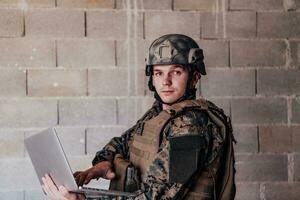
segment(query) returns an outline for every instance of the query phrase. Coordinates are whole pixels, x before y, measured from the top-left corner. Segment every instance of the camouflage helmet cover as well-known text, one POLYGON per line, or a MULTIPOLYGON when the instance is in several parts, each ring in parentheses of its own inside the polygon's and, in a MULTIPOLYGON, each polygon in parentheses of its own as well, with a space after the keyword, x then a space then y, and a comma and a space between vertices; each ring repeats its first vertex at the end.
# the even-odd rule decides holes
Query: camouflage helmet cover
POLYGON ((196 42, 191 38, 187 36, 179 34, 169 34, 161 37, 157 39, 150 45, 146 68, 146 75, 149 76, 151 75, 151 66, 161 64, 159 65, 174 64, 178 64, 182 65, 187 66, 187 65, 192 67, 202 75, 206 75, 205 64, 204 66, 203 60, 204 58, 202 49, 200 49, 196 42))

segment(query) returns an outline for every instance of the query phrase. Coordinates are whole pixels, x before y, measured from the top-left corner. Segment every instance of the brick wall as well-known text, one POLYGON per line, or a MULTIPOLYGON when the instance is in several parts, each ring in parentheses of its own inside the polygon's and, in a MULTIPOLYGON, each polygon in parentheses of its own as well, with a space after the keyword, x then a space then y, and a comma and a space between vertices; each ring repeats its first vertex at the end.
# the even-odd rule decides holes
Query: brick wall
POLYGON ((0 0, 0 178, 0 199, 21 200, 44 199, 41 189, 23 144, 24 138, 47 127, 56 126, 74 171, 89 166, 94 153, 106 143, 111 137, 119 135, 142 115, 152 102, 152 95, 147 89, 143 70, 146 49, 154 38, 167 33, 180 33, 188 35, 196 39, 204 50, 208 75, 203 77, 198 89, 199 93, 222 107, 232 118, 235 136, 238 142, 236 146, 238 200, 271 200, 278 199, 297 200, 300 195, 300 98, 300 0, 294 0, 0 0))

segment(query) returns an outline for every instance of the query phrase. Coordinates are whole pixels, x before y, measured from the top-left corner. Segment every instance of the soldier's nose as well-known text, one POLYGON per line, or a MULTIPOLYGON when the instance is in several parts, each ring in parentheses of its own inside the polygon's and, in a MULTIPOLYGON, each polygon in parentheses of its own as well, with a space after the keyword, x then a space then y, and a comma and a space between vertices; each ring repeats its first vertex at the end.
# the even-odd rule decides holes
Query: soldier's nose
POLYGON ((170 75, 165 75, 163 78, 163 85, 170 85, 172 83, 170 75))

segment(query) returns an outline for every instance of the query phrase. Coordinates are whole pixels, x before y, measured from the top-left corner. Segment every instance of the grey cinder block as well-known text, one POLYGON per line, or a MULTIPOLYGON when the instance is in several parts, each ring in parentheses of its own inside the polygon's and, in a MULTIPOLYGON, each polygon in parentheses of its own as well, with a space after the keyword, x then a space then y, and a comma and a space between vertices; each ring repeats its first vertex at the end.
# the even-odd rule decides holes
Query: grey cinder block
POLYGON ((202 31, 201 34, 202 38, 254 38, 256 35, 256 16, 255 12, 247 11, 231 11, 224 14, 220 12, 216 13, 212 12, 206 12, 201 14, 201 27, 202 31))
POLYGON ((218 0, 201 0, 203 1, 195 0, 174 0, 174 9, 177 10, 194 10, 207 11, 211 11, 215 9, 216 9, 216 4, 218 0))
POLYGON ((25 11, 30 8, 51 8, 55 7, 55 0, 28 0, 24 1, 16 0, 3 0, 0 2, 0 6, 6 8, 13 8, 24 9, 25 11))
POLYGON ((33 67, 38 67, 42 68, 49 67, 56 67, 55 41, 54 40, 48 39, 37 39, 19 38, 14 39, 0 39, 0 66, 3 67, 11 68, 28 67, 26 68, 33 67))
POLYGON ((26 32, 26 36, 54 37, 84 37, 85 32, 84 27, 84 12, 80 10, 55 9, 54 9, 35 9, 31 10, 28 10, 25 14, 26 32))
POLYGON ((139 39, 137 40, 117 40, 117 47, 116 51, 117 55, 117 65, 121 67, 131 67, 131 68, 135 67, 137 68, 144 69, 145 67, 146 62, 145 61, 149 47, 152 41, 148 41, 139 39))
POLYGON ((291 121, 294 123, 298 123, 299 125, 300 121, 300 99, 296 98, 297 99, 293 99, 292 102, 292 114, 291 121))
POLYGON ((113 99, 92 99, 89 98, 85 99, 65 99, 59 100, 59 125, 97 125, 112 124, 116 124, 116 101, 113 99))
POLYGON ((201 78, 201 91, 203 96, 253 96, 255 93, 255 74, 254 70, 232 69, 207 69, 207 75, 201 78))
POLYGON ((288 177, 287 162, 287 155, 237 155, 236 158, 237 162, 236 163, 237 174, 236 181, 245 181, 249 182, 260 181, 287 181, 288 177))
POLYGON ((21 189, 20 191, 0 191, 0 200, 24 200, 24 193, 21 189))
POLYGON ((113 9, 115 4, 114 0, 95 0, 91 1, 83 0, 57 0, 57 7, 70 8, 80 8, 97 9, 113 9))
POLYGON ((203 49, 204 57, 204 61, 205 65, 207 68, 214 67, 228 67, 229 65, 229 43, 228 41, 218 40, 200 40, 198 43, 200 48, 203 49))
POLYGON ((18 37, 22 36, 24 32, 24 28, 23 13, 21 10, 17 9, 0 9, 0 36, 3 37, 18 37))
POLYGON ((294 164, 293 162, 294 166, 293 166, 294 168, 294 181, 300 181, 300 156, 299 154, 295 154, 294 157, 294 164))
POLYGON ((290 41, 291 57, 291 64, 292 66, 296 66, 299 70, 300 66, 300 42, 296 41, 290 41))
POLYGON ((125 96, 127 95, 129 90, 128 85, 128 73, 127 69, 122 68, 122 69, 118 68, 120 69, 90 69, 88 72, 89 79, 88 80, 89 89, 89 94, 92 96, 125 96))
POLYGON ((63 147, 64 151, 68 156, 70 155, 74 156, 75 154, 76 156, 85 155, 85 148, 86 144, 85 135, 85 128, 79 127, 56 127, 56 130, 58 134, 58 136, 63 147))
POLYGON ((257 153, 258 151, 258 130, 256 126, 242 126, 234 125, 233 129, 233 133, 237 143, 235 146, 235 152, 240 153, 257 153))
POLYGON ((237 10, 256 10, 260 11, 269 10, 283 10, 283 1, 285 0, 230 0, 230 9, 237 10))
POLYGON ((4 99, 0 99, 0 112, 3 114, 0 118, 0 126, 3 127, 43 127, 52 126, 57 124, 57 100, 41 99, 10 99, 12 100, 4 99))
POLYGON ((210 101, 220 108, 223 109, 224 113, 228 116, 232 115, 231 114, 230 107, 230 103, 231 99, 230 98, 216 97, 205 97, 202 96, 200 97, 206 99, 210 101))
POLYGON ((239 99, 233 99, 231 104, 232 112, 232 119, 234 123, 249 124, 258 123, 256 124, 275 123, 287 123, 287 101, 283 98, 241 98, 239 99))
POLYGON ((87 93, 87 70, 59 69, 54 69, 48 70, 42 69, 44 70, 28 70, 28 96, 85 96, 87 93))
POLYGON ((0 157, 3 158, 23 157, 24 155, 24 131, 20 130, 4 129, 0 129, 0 157))
POLYGON ((47 196, 43 193, 42 188, 41 189, 31 190, 26 190, 24 194, 24 200, 47 200, 47 196))
POLYGON ((172 8, 172 0, 161 0, 157 1, 157 0, 132 1, 116 0, 116 8, 119 9, 123 9, 132 8, 132 9, 136 8, 140 10, 144 10, 142 9, 149 10, 171 10, 172 8))
POLYGON ((165 34, 176 33, 180 34, 184 34, 195 38, 199 38, 200 36, 200 17, 199 13, 189 12, 160 12, 152 11, 154 12, 149 12, 145 13, 145 38, 148 39, 152 39, 157 38, 165 34))
POLYGON ((296 12, 264 12, 262 13, 258 13, 258 20, 257 24, 258 30, 258 37, 271 38, 299 38, 300 36, 300 13, 296 12))
POLYGON ((236 196, 236 200, 260 200, 260 187, 259 183, 258 183, 240 182, 236 184, 237 190, 236 196))
POLYGON ((129 98, 125 98, 119 99, 117 100, 118 106, 118 124, 123 125, 129 126, 130 127, 134 125, 137 121, 139 119, 144 115, 146 111, 147 111, 151 108, 153 103, 156 100, 152 97, 142 98, 131 97, 129 98))
POLYGON ((93 38, 117 39, 125 39, 129 36, 129 39, 135 38, 135 39, 143 37, 143 17, 142 13, 138 12, 137 15, 132 14, 131 12, 127 14, 125 11, 106 11, 95 10, 91 11, 87 11, 87 36, 93 38), (136 30, 136 32, 133 31, 136 30))
POLYGON ((284 69, 259 69, 257 75, 257 86, 258 94, 269 95, 291 95, 296 94, 294 95, 300 94, 300 70, 296 70, 292 69, 288 70, 284 69))
POLYGON ((282 126, 259 126, 259 135, 260 151, 264 153, 270 153, 268 152, 277 153, 281 153, 285 152, 288 153, 292 151, 293 147, 293 138, 292 140, 293 129, 292 127, 282 126))
POLYGON ((115 46, 114 41, 109 40, 109 41, 105 40, 87 39, 66 39, 64 40, 57 40, 57 58, 58 66, 67 67, 85 68, 89 67, 110 66, 115 66, 115 46))
POLYGON ((87 154, 90 155, 95 155, 96 152, 100 150, 114 137, 120 137, 123 132, 125 131, 125 127, 119 126, 113 127, 115 126, 110 126, 112 127, 94 128, 88 128, 87 131, 87 154))
POLYGON ((11 158, 9 159, 1 159, 0 171, 1 181, 0 185, 1 189, 1 190, 12 191, 21 190, 25 190, 40 189, 40 185, 39 181, 32 164, 29 158, 11 158))
POLYGON ((299 199, 300 183, 295 183, 295 182, 293 183, 267 183, 265 184, 265 188, 264 195, 266 199, 278 200, 285 199, 291 200, 295 200, 299 199))
POLYGON ((253 40, 249 41, 246 40, 242 41, 231 41, 230 44, 231 66, 282 66, 285 64, 286 54, 286 46, 283 41, 267 40, 253 40))
POLYGON ((17 70, 5 69, 1 69, 0 72, 0 96, 3 97, 22 97, 26 96, 26 70, 17 70))

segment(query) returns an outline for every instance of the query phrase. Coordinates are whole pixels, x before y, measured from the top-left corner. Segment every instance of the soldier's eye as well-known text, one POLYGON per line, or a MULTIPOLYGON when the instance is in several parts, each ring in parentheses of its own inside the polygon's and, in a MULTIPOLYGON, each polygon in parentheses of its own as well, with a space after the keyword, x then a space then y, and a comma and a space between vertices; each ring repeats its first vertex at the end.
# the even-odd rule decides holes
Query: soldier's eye
POLYGON ((181 75, 182 72, 178 70, 179 71, 174 71, 173 74, 176 75, 181 75))
POLYGON ((162 72, 154 72, 154 76, 161 76, 162 74, 162 72))

